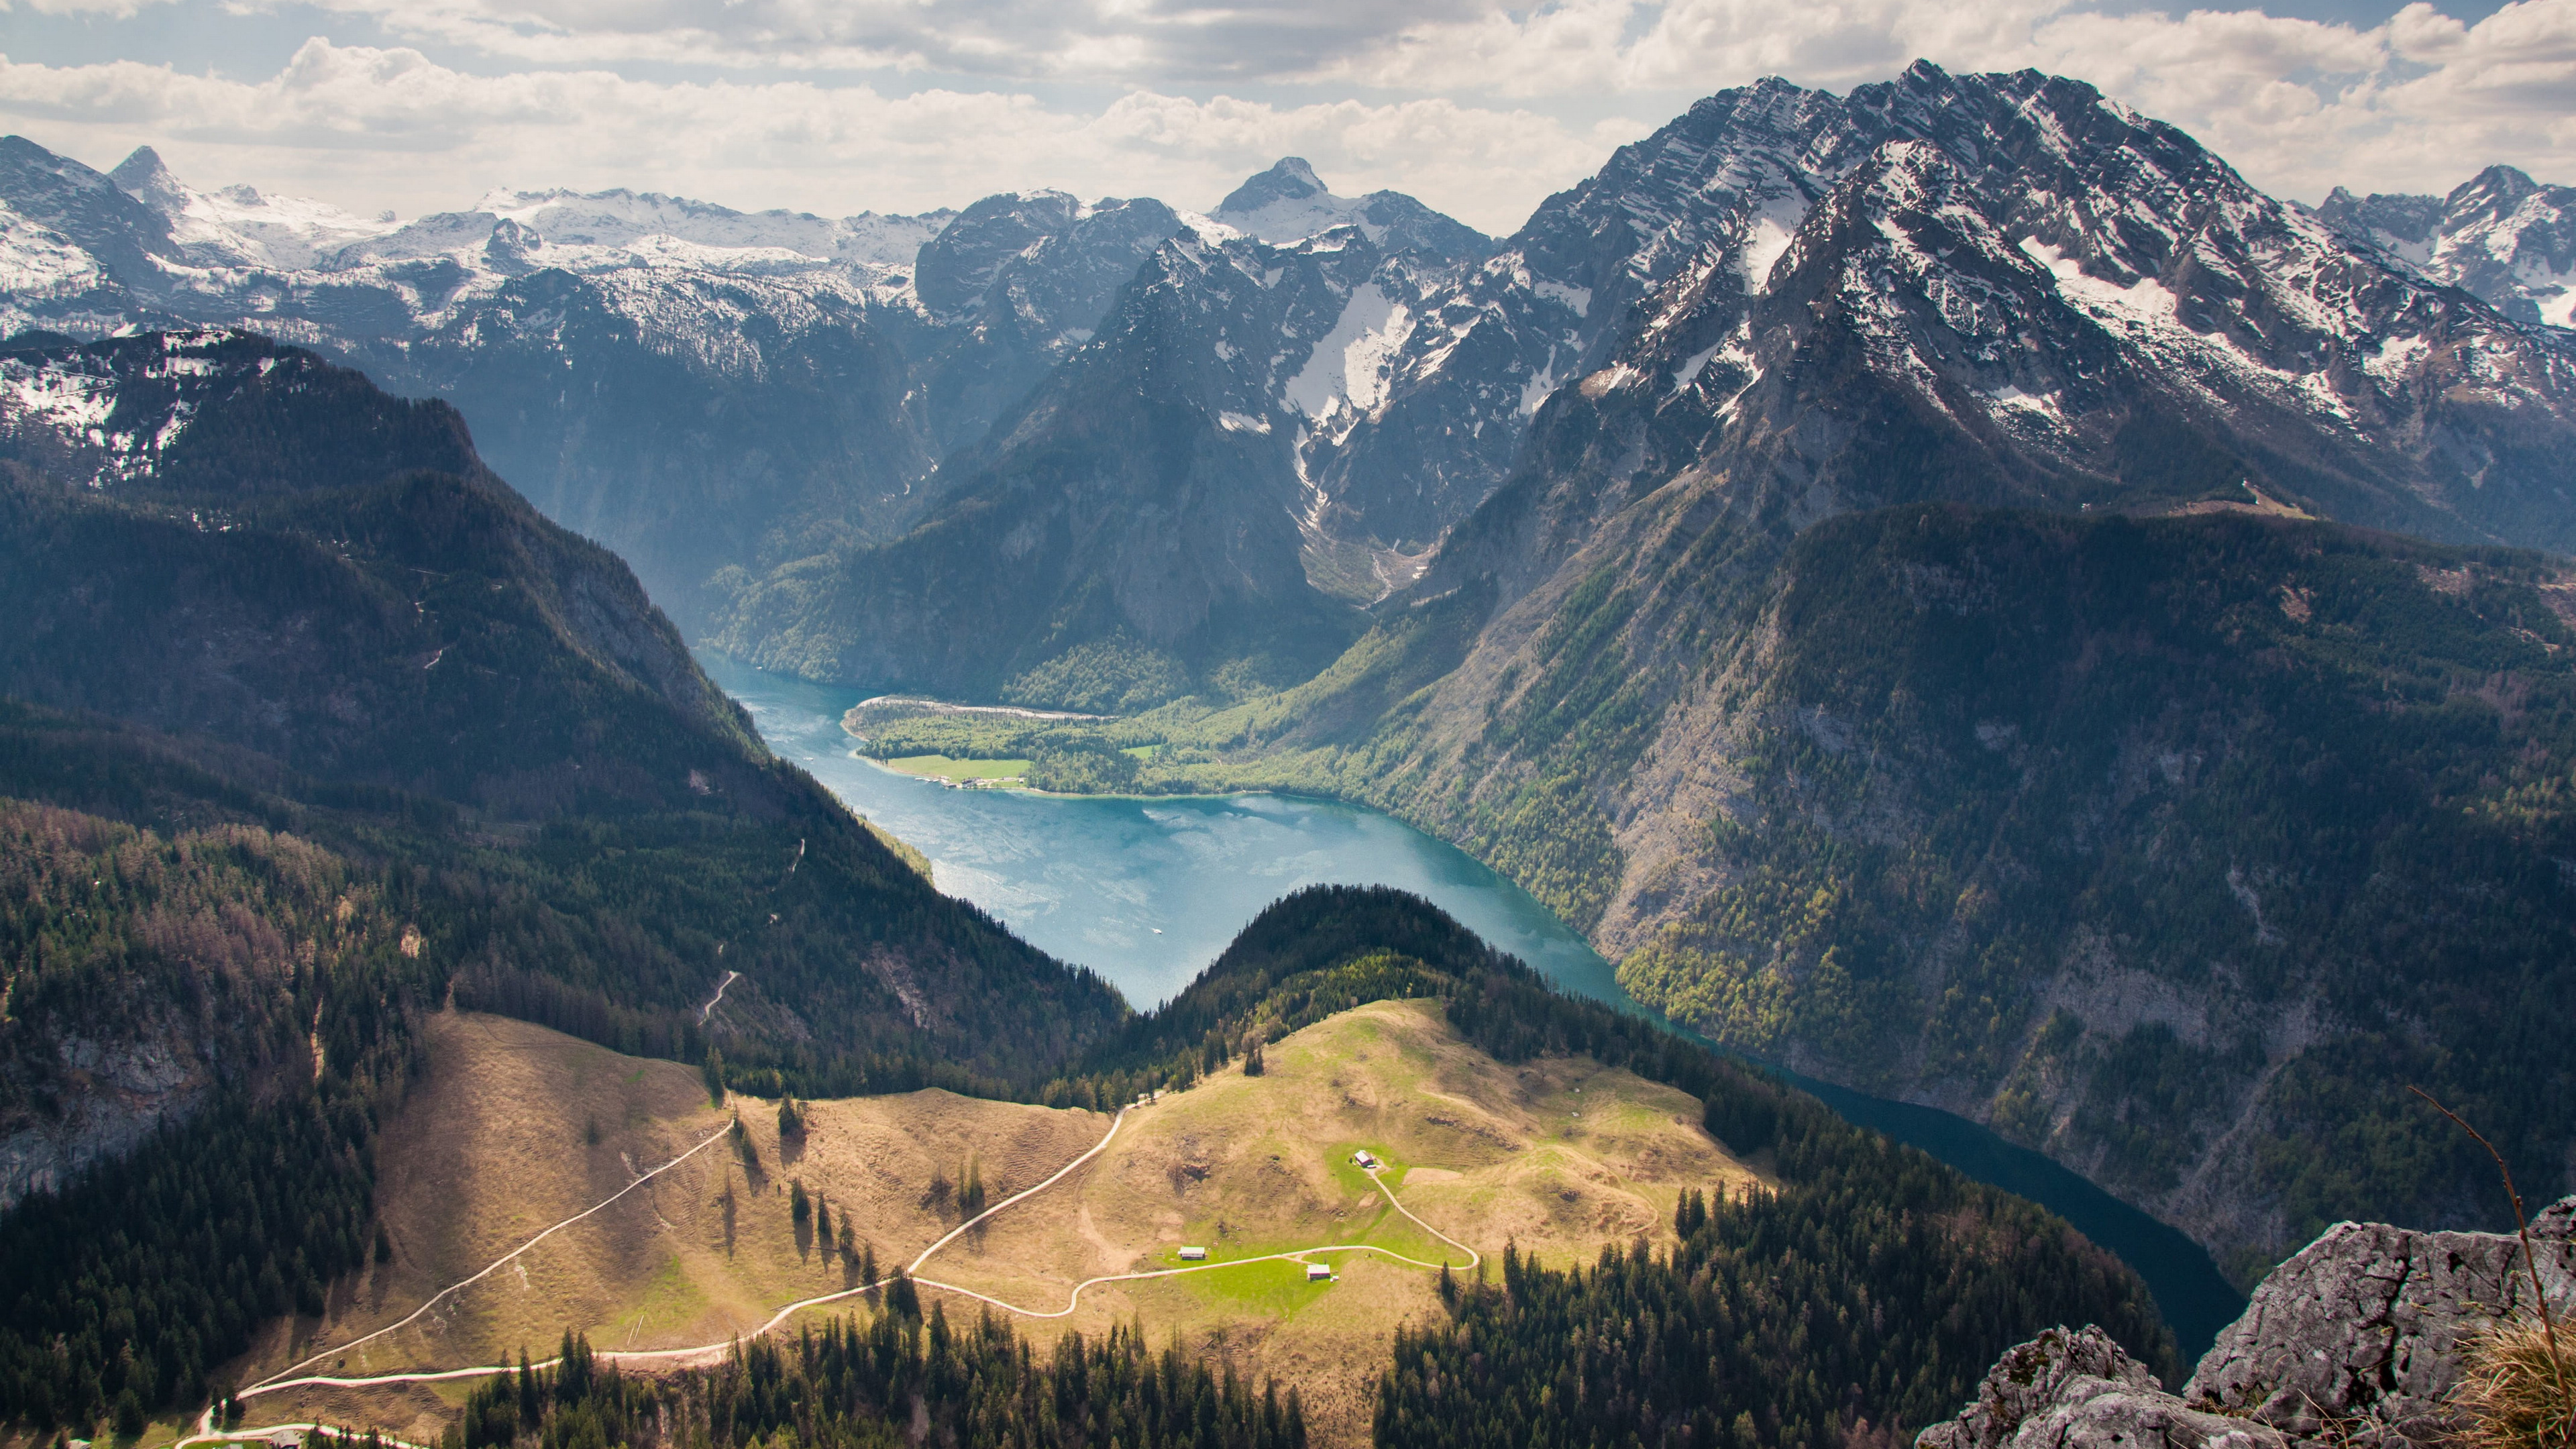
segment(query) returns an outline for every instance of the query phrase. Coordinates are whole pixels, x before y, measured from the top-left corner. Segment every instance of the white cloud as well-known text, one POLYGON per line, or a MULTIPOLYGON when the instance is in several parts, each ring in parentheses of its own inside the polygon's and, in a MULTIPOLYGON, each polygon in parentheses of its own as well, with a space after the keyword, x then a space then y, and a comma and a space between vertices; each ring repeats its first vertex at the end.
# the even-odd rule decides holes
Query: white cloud
POLYGON ((1202 208, 1281 154, 1304 154, 1345 191, 1399 184, 1449 205, 1465 220, 1508 231, 1541 196, 1588 173, 1606 148, 1593 136, 1531 111, 1468 107, 1445 99, 1283 106, 1220 97, 1203 101, 1136 90, 1089 114, 1049 107, 1023 94, 934 89, 893 97, 868 87, 785 81, 647 82, 600 69, 476 75, 434 63, 414 49, 341 46, 315 38, 268 80, 241 82, 130 62, 58 67, 0 59, 0 110, 39 141, 103 166, 135 144, 155 144, 176 171, 203 186, 247 179, 264 188, 321 195, 357 210, 391 207, 406 215, 464 205, 493 185, 632 186, 701 196, 740 206, 785 206, 831 214, 954 206, 998 190, 1055 185, 1085 195, 1153 195, 1202 208))
POLYGON ((2271 189, 2313 198, 2337 183, 2380 189, 2446 190, 2488 162, 2515 163, 2562 180, 2576 180, 2576 0, 2519 0, 2471 26, 2418 2, 2374 28, 2279 17, 2255 9, 2105 14, 2057 0, 2003 0, 1981 5, 1875 0, 1785 6, 1771 0, 1570 0, 1538 10, 1415 23, 1393 42, 1339 56, 1321 73, 1349 83, 1441 92, 1486 88, 1545 110, 1545 98, 1600 92, 1687 98, 1770 74, 1833 89, 1888 77, 1918 56, 1958 71, 2034 68, 2087 80, 2142 111, 2182 126, 2271 189))
POLYGON ((2037 30, 2028 62, 2088 78, 2141 110, 2181 125, 2269 190, 2314 199, 2338 183, 2360 190, 2446 191, 2488 163, 2516 164, 2548 180, 2576 179, 2576 0, 2522 0, 2470 27, 2415 3, 2384 24, 2367 30, 2243 13, 2192 12, 2180 18, 2064 16, 2037 30))
MULTIPOLYGON (((2576 0, 2521 0, 2469 25, 2418 2, 2379 26, 2316 23, 2245 10, 2105 14, 2070 0, 1839 0, 1795 6, 1772 0, 1485 0, 1253 0, 1222 8, 1185 0, 316 0, 419 47, 310 41, 272 76, 240 78, 137 63, 49 64, 39 55, 0 61, 0 117, 95 164, 149 141, 200 185, 237 181, 407 213, 464 203, 493 184, 650 187, 746 206, 785 205, 831 213, 956 205, 996 190, 1043 185, 1204 205, 1280 154, 1306 154, 1337 189, 1402 188, 1489 230, 1511 230, 1533 204, 1700 95, 1769 74, 1839 90, 1889 76, 1919 55, 1955 70, 2034 67, 2084 79, 2206 141, 2264 187, 2312 199, 2338 182, 2362 189, 2444 190, 2493 161, 2576 182, 2576 0), (875 85, 823 79, 827 69, 867 75, 875 85)), ((126 14, 152 0, 0 0, 53 13, 126 14)), ((188 8, 245 0, 164 0, 188 8)))

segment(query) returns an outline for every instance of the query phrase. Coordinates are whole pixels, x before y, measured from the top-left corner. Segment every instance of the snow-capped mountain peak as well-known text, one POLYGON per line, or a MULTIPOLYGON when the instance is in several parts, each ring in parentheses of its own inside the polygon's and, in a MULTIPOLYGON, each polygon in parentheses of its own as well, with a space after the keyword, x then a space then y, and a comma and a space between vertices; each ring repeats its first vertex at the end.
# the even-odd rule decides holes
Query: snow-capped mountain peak
POLYGON ((1267 170, 1248 179, 1219 204, 1219 212, 1253 213, 1282 202, 1296 202, 1321 197, 1332 202, 1328 189, 1303 157, 1283 157, 1267 170))
POLYGON ((1382 190, 1358 198, 1334 195, 1302 157, 1284 157, 1231 192, 1208 216, 1229 230, 1275 245, 1292 245, 1338 226, 1358 226, 1372 244, 1390 252, 1416 251, 1445 263, 1479 258, 1492 250, 1492 240, 1402 193, 1382 190))
POLYGON ((956 215, 946 209, 917 216, 883 215, 871 211, 837 219, 781 209, 747 213, 720 205, 658 193, 616 189, 587 193, 558 188, 536 191, 500 188, 486 194, 473 209, 530 228, 554 244, 590 248, 653 249, 662 237, 703 248, 786 252, 820 260, 840 260, 880 266, 908 266, 921 247, 956 215))
POLYGON ((169 171, 155 150, 148 145, 138 147, 108 174, 110 180, 127 193, 166 216, 175 216, 185 208, 191 194, 169 171))

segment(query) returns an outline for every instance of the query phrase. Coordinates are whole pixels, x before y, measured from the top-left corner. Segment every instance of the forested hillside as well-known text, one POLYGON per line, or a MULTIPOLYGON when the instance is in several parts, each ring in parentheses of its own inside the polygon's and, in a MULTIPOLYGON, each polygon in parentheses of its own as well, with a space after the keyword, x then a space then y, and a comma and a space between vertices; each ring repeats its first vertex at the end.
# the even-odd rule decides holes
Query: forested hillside
POLYGON ((259 340, 207 333, 22 350, 0 358, 25 396, 56 403, 0 418, 0 600, 15 623, 0 651, 0 861, 6 978, 0 978, 0 1167, 10 1240, 56 1246, 8 1257, 0 1298, 0 1416, 85 1425, 128 1396, 145 1409, 194 1396, 255 1320, 291 1308, 367 1250, 371 1134, 408 1079, 414 1016, 450 1001, 526 1016, 624 1048, 697 1060, 718 1047, 748 1081, 815 1094, 947 1083, 973 1091, 1024 1091, 1126 1013, 1106 984, 1033 951, 975 909, 943 897, 804 774, 769 756, 614 558, 546 523, 478 465, 452 412, 385 398, 353 376, 259 340), (704 1009, 729 970, 723 1012, 704 1009))
POLYGON ((1461 1033, 1507 1064, 1550 1053, 1578 1053, 1701 1097, 1704 1126, 1740 1158, 1765 1162, 1781 1184, 1776 1192, 1685 1206, 1675 1255, 1613 1254, 1591 1272, 1560 1273, 1507 1258, 1501 1281, 1452 1296, 1457 1325, 1400 1338, 1378 1413, 1378 1441, 1395 1445, 1613 1442, 1838 1446, 1870 1425, 1890 1444, 1946 1412, 1983 1371, 1978 1347, 2015 1343, 2036 1324, 2098 1322, 2170 1377, 2178 1370, 2172 1339, 2133 1272, 2041 1210, 1841 1120, 1816 1102, 1641 1018, 1565 996, 1421 899, 1384 888, 1312 887, 1264 911, 1190 988, 1101 1046, 1072 1078, 1048 1086, 1044 1100, 1089 1103, 1155 1083, 1180 1085, 1236 1055, 1349 1006, 1384 997, 1436 997, 1461 1033), (1595 1346, 1569 1360, 1561 1347, 1573 1338, 1595 1346), (1579 1416, 1550 1405, 1587 1404, 1579 1416))
POLYGON ((1670 875, 1696 883, 1621 968, 1632 993, 1726 1040, 1878 1090, 1933 1090, 2223 1242, 2293 1245, 2341 1216, 2407 1221, 2498 1212, 2483 1164, 2403 1089, 2418 1082, 2465 1110, 2544 1184, 2576 1130, 2576 1083, 2553 1020, 2576 975, 2564 860, 2575 856, 2576 686, 2567 578, 2546 556, 2447 549, 2333 528, 2236 516, 2139 523, 1918 507, 1828 522, 1803 536, 1718 694, 1731 788, 1670 875))
MULTIPOLYGON (((1268 1046, 1273 1074, 1299 1029, 1373 1000, 1429 1000, 1482 1052, 1524 1068, 1569 1053, 1685 1088, 1702 1099, 1691 1120, 1776 1186, 1733 1195, 1684 1190, 1676 1216, 1677 1252, 1614 1248, 1597 1270, 1545 1271, 1521 1251, 1494 1253, 1485 1272, 1450 1275, 1432 1306, 1452 1316, 1397 1336, 1376 1418, 1379 1443, 1747 1443, 1809 1449, 1889 1444, 1949 1409, 1990 1352, 2057 1321, 2096 1322, 2170 1375, 2178 1364, 2152 1301, 2129 1270, 2046 1214, 1838 1119, 1815 1103, 1640 1018, 1564 997, 1421 899, 1390 890, 1318 886, 1266 909, 1188 993, 1130 1026, 1042 1095, 1050 1101, 1120 1101, 1150 1085, 1173 1091, 1268 1046)), ((1305 1423, 1294 1383, 1251 1383, 1175 1344, 1156 1354, 1157 1321, 1089 1338, 994 1318, 900 1277, 849 1317, 740 1349, 723 1367, 654 1381, 616 1374, 569 1341, 561 1364, 478 1388, 448 1442, 472 1449, 531 1434, 567 1444, 596 1429, 607 1441, 662 1446, 793 1433, 799 1442, 883 1444, 924 1426, 956 1445, 1295 1444, 1305 1423)), ((1269 1091, 1251 1069, 1209 1092, 1269 1091)), ((1222 1335, 1206 1341, 1211 1358, 1237 1358, 1222 1335)), ((1187 1112, 1193 1093, 1150 1111, 1187 1112)))

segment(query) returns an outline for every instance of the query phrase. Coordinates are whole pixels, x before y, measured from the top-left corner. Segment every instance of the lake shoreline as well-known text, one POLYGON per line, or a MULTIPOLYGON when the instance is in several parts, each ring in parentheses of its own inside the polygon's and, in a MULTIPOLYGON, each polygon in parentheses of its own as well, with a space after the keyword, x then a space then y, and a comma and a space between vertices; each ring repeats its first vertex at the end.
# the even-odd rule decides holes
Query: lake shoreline
MULTIPOLYGON (((1706 1044, 1629 997, 1599 953, 1542 905, 1464 852, 1366 804, 1264 788, 1222 793, 1077 795, 1025 788, 965 788, 896 769, 851 747, 842 725, 851 693, 762 673, 717 656, 701 655, 711 676, 751 712, 762 735, 782 757, 797 761, 855 812, 928 856, 937 889, 970 901, 1049 954, 1096 972, 1141 1009, 1151 1009, 1193 981, 1264 907, 1301 886, 1325 883, 1393 886, 1429 898, 1495 947, 1524 960, 1559 990, 1637 1014, 1706 1044)), ((2059 1164, 1940 1109, 1877 1098, 1806 1078, 1742 1053, 1727 1053, 1819 1097, 1846 1118, 1919 1148, 1970 1176, 2039 1202, 2142 1272, 2188 1353, 2242 1307, 2208 1255, 2184 1235, 2059 1164)))

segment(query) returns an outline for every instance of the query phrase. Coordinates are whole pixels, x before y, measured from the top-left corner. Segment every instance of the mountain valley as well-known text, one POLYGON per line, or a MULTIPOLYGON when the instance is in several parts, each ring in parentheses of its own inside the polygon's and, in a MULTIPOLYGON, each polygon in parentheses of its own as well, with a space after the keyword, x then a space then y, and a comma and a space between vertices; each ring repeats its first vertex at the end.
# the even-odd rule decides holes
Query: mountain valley
MULTIPOLYGON (((2561 913, 2555 800, 2566 766, 2552 708, 2494 703, 2495 732, 2403 745, 2378 726, 2422 711, 2426 723, 2489 707, 2471 701, 2554 697, 2565 628, 2565 575, 2498 542, 2563 549, 2573 333, 2516 321, 2408 263, 2260 195, 2184 136, 2039 76, 1948 77, 1925 66, 1841 104, 1772 84, 1715 99, 1620 158, 1596 182, 1655 175, 1667 154, 1723 183, 1697 192, 1700 260, 1649 289, 1579 383, 1552 393, 1535 415, 1513 473, 1451 529, 1420 579, 1370 608, 1367 633, 1317 676, 1278 692, 1204 686, 1159 710, 1121 674, 1116 688, 1051 698, 1023 675, 1011 698, 1124 713, 1115 724, 1010 724, 908 715, 899 705, 854 715, 862 749, 1025 760, 1051 789, 1289 789, 1366 802, 1461 844, 1529 889, 1618 962, 1640 1001, 1802 1072, 1913 1100, 1932 1101, 2041 1147, 2185 1227, 2233 1263, 2241 1282, 2340 1215, 2446 1221, 2485 1195, 2475 1159, 2437 1145, 2397 1083, 2347 1080, 2335 1065, 2394 1024, 2430 1054, 2419 1068, 2520 1138, 2515 1151, 2561 1173, 2576 1121, 2548 1051, 2512 1025, 2539 1022, 2569 942, 2502 945, 2561 913), (2426 870, 2501 911, 2476 933, 2480 965, 2426 965, 2419 944, 2364 926, 2371 883, 2426 870), (2042 855, 2109 881, 2134 867, 2109 851, 2108 824, 2210 905, 2153 926, 2114 903, 2135 888, 2064 895, 2042 855), (2319 849, 2306 800, 2322 770, 2369 782, 2356 855, 2319 849), (2044 757, 2076 771, 2015 847, 1978 834, 2034 806, 2027 772, 2044 757), (2395 868, 2384 854, 2451 819, 2494 819, 2497 835, 2395 868), (2328 986, 2345 970, 2257 966, 2247 952, 2386 961, 2367 993, 2328 986), (1978 703, 1998 681, 2055 677, 2065 682, 2041 718, 1978 703), (1962 619, 2061 618, 2071 631, 2001 647, 1962 619), (2333 902, 2296 938, 2259 905, 2278 881, 2305 902, 2333 902), (2046 596, 1988 615, 2019 569, 2067 570, 2046 596), (1848 536, 1947 541, 1922 557, 1833 553, 1848 536), (1855 622, 1810 644, 1805 598, 1849 599, 1855 622), (2512 1041, 2486 1085, 2453 1074, 2469 1042, 2512 1041), (2283 1143, 2330 1136, 2349 1145, 2334 1167, 2298 1167, 2283 1143), (1900 678, 1830 662, 1840 653, 1938 659, 1900 678), (2285 822, 2266 845, 2217 823, 2232 811, 2285 822), (2161 674, 2125 632, 2203 664, 2161 674), (2295 689, 2304 722, 2281 734, 2275 692, 2295 689), (2397 1004, 2432 990, 2469 1015, 2397 1004), (1816 863, 1781 874, 1780 835, 1816 863), (1867 760, 1834 806, 1821 786, 1867 760), (2362 529, 2395 530, 2450 542, 2408 546, 2362 529), (2123 622, 2104 634, 2081 621, 2107 606, 2123 622), (1862 909, 1864 940, 1825 924, 1862 909)), ((1561 234, 1580 193, 1545 206, 1511 249, 1561 234)))
MULTIPOLYGON (((2191 136, 2072 79, 1913 66, 1842 94, 1770 79, 1709 95, 1494 237, 1395 190, 1344 197, 1289 155, 1208 207, 1026 188, 915 215, 747 212, 647 191, 506 190, 412 221, 176 178, 148 146, 109 171, 0 137, 0 1191, 0 1449, 172 1449, 360 1424, 399 1449, 1556 1442, 1890 1449, 2029 1364, 2094 1363, 2125 1414, 2189 1367, 2140 1275, 2041 1209, 1841 1119, 1775 1072, 1950 1112, 2067 1166, 2205 1247, 2241 1294, 2344 1219, 2487 1230, 2576 1187, 2576 1069, 2561 1041, 2576 964, 2576 248, 2567 187, 2494 165, 2444 196, 2336 190, 2316 207, 2268 196, 2191 136), (1572 997, 1429 902, 1313 862, 1194 843, 1189 865, 1271 902, 1159 1004, 1097 960, 1146 915, 1038 933, 795 763, 933 762, 977 803, 1276 792, 1383 813, 1472 854, 1596 948, 1619 989, 1572 997), (757 668, 833 690, 791 750, 717 683, 757 668)), ((1925 1441, 1964 1445, 2000 1412, 1987 1402, 1925 1441)))

